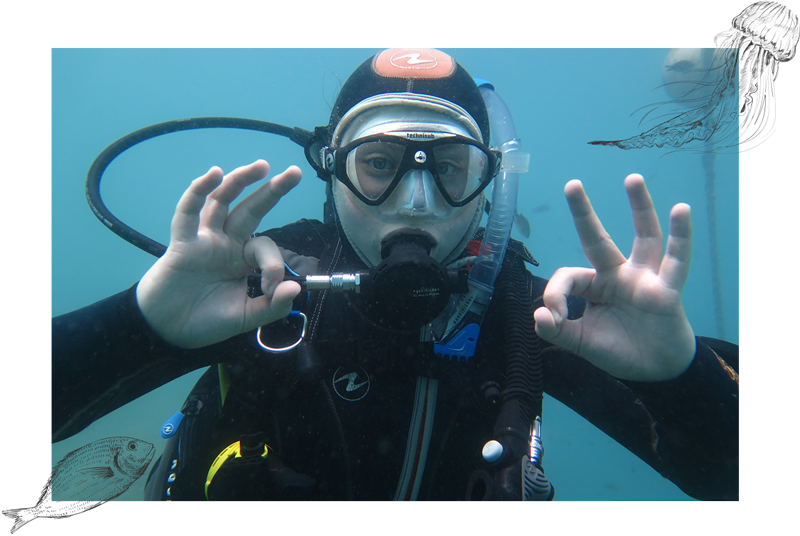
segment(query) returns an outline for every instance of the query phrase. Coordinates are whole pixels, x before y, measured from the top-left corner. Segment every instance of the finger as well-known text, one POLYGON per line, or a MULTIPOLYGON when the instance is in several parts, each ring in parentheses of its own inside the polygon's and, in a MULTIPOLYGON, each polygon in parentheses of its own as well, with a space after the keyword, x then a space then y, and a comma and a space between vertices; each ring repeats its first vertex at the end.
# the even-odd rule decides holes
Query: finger
POLYGON ((551 343, 575 353, 579 353, 581 344, 582 323, 581 319, 573 321, 564 321, 560 323, 556 323, 551 311, 545 307, 540 307, 534 311, 535 329, 536 333, 543 339, 551 343))
POLYGON ((200 220, 200 213, 206 202, 207 196, 219 186, 223 179, 222 170, 218 167, 214 166, 204 175, 194 180, 178 202, 171 226, 171 241, 189 241, 197 237, 200 220))
POLYGON ((243 253, 245 261, 249 265, 255 269, 260 268, 262 272, 261 275, 261 283, 262 291, 266 296, 270 297, 278 286, 283 280, 285 274, 284 261, 279 249, 277 245, 269 238, 264 236, 249 239, 245 242, 243 253))
POLYGON ((535 330, 538 335, 548 341, 558 335, 560 328, 556 321, 552 311, 545 307, 539 307, 534 312, 535 330))
POLYGON ((251 266, 261 268, 262 272, 261 284, 263 295, 248 301, 248 312, 245 330, 253 329, 259 326, 287 316, 291 309, 293 299, 302 291, 300 285, 293 281, 282 281, 285 273, 283 258, 276 244, 268 237, 263 236, 246 240, 244 248, 244 258, 251 266))
POLYGON ((294 298, 298 295, 301 290, 300 285, 293 281, 284 281, 276 287, 274 293, 269 296, 265 295, 252 299, 248 299, 248 312, 243 331, 248 331, 270 323, 287 316, 291 311, 294 298))
POLYGON ((558 326, 568 315, 567 297, 571 295, 582 295, 590 286, 596 275, 596 271, 588 268, 561 268, 556 271, 548 282, 543 294, 543 298, 544 306, 551 312, 554 321, 558 326))
POLYGON ((299 183, 302 173, 298 166, 290 166, 286 171, 274 177, 238 204, 231 212, 224 225, 224 231, 233 238, 245 241, 257 228, 263 218, 277 203, 281 198, 299 183))
POLYGON ((285 318, 291 311, 294 298, 301 292, 301 287, 296 281, 284 281, 277 286, 270 299, 270 312, 277 318, 285 318))
POLYGON ((670 230, 667 242, 666 253, 661 263, 659 271, 659 276, 666 286, 677 291, 681 291, 688 276, 690 266, 692 241, 691 236, 692 232, 691 223, 691 209, 689 205, 682 203, 674 206, 670 214, 670 230))
POLYGON ((222 182, 207 198, 206 203, 201 212, 201 225, 216 230, 222 229, 229 212, 229 205, 250 185, 264 178, 269 173, 269 164, 263 160, 259 160, 249 165, 237 168, 224 177, 222 182))
POLYGON ((637 174, 631 174, 626 177, 625 186, 632 211, 635 235, 631 256, 632 263, 648 266, 655 270, 658 266, 662 256, 662 250, 663 238, 659 222, 650 196, 642 176, 637 174))
POLYGON ((587 258, 593 267, 599 271, 603 271, 623 264, 626 259, 620 252, 607 233, 595 213, 580 181, 572 179, 565 187, 565 192, 574 223, 587 258))
POLYGON ((596 275, 596 270, 582 268, 561 268, 555 272, 547 285, 543 294, 544 306, 534 311, 535 329, 536 333, 545 340, 575 353, 579 353, 582 339, 582 319, 574 320, 567 320, 568 316, 567 297, 571 295, 583 295, 590 287, 596 275))

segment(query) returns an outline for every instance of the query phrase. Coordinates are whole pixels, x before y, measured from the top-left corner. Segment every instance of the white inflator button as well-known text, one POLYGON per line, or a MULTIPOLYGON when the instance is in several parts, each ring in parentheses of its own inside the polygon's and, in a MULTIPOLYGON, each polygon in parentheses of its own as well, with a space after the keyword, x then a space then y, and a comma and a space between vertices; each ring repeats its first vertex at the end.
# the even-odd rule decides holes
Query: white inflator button
POLYGON ((482 450, 482 456, 487 462, 492 463, 498 460, 502 455, 504 450, 502 444, 495 440, 489 440, 484 446, 482 450))

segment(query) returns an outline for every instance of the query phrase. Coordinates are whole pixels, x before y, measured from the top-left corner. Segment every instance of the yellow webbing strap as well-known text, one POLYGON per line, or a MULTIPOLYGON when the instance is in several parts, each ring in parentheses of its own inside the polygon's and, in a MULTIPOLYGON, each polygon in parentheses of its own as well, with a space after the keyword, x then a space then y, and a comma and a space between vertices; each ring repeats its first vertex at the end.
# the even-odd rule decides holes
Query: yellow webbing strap
MULTIPOLYGON (((237 441, 224 449, 216 458, 209 469, 204 489, 206 499, 209 500, 208 495, 208 489, 216 473, 227 460, 232 457, 241 458, 240 443, 241 442, 237 441)), ((264 451, 261 455, 262 458, 266 458, 268 454, 268 446, 264 445, 264 451)))

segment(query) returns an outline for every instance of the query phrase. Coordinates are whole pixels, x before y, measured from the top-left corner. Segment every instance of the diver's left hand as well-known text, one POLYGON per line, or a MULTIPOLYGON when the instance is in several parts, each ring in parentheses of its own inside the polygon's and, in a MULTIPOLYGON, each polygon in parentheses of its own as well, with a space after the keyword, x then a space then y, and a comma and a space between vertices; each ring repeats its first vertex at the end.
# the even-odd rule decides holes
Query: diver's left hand
POLYGON ((630 258, 626 259, 607 234, 592 207, 580 181, 574 180, 565 185, 565 193, 586 257, 594 268, 561 268, 553 275, 544 292, 544 306, 534 312, 537 333, 543 338, 580 356, 618 378, 640 381, 661 381, 677 377, 686 370, 693 360, 696 348, 694 334, 682 306, 681 291, 688 275, 691 251, 691 231, 690 208, 687 204, 674 205, 670 215, 670 230, 665 254, 662 260, 662 233, 650 196, 640 175, 631 174, 624 181, 632 211, 636 234, 630 258), (567 320, 567 298, 570 294, 583 296, 588 303, 581 319, 567 320))

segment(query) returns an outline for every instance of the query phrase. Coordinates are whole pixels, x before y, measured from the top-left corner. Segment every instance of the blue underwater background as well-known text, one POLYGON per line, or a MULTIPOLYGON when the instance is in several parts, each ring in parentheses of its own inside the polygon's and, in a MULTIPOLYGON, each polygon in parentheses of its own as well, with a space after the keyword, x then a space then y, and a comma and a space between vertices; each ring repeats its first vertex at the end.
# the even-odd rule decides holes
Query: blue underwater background
MULTIPOLYGON (((139 128, 169 120, 205 116, 225 116, 251 118, 307 129, 326 124, 337 90, 353 69, 376 51, 365 49, 168 49, 57 49, 53 50, 52 207, 52 315, 60 315, 131 287, 146 271, 155 259, 109 232, 89 210, 84 193, 85 176, 94 158, 113 141, 139 128)), ((693 207, 694 245, 691 272, 683 292, 685 308, 696 334, 718 337, 714 312, 705 189, 706 175, 700 154, 664 148, 628 150, 587 145, 588 141, 625 139, 654 126, 654 122, 639 124, 638 108, 669 99, 662 86, 662 68, 668 49, 446 49, 474 76, 490 80, 512 112, 523 148, 531 154, 530 172, 521 176, 518 209, 532 225, 529 239, 514 230, 512 237, 523 241, 541 264, 531 272, 546 279, 560 266, 587 266, 562 191, 568 179, 581 179, 604 226, 624 254, 629 254, 634 232, 622 179, 634 171, 644 176, 666 234, 670 206, 685 201, 693 207)), ((263 157, 276 173, 295 163, 303 169, 305 179, 262 221, 262 229, 279 226, 304 217, 322 219, 323 185, 306 163, 301 148, 286 139, 262 133, 219 129, 176 133, 145 142, 125 152, 109 166, 102 183, 103 198, 110 211, 133 228, 166 245, 175 204, 191 180, 218 164, 225 172, 263 157)), ((545 472, 556 488, 556 500, 687 500, 688 496, 614 441, 552 398, 545 398, 543 433, 545 472)), ((103 437, 125 435, 155 443, 159 455, 165 443, 158 435, 160 425, 179 408, 202 369, 170 383, 99 420, 80 433, 52 446, 53 465, 70 451, 103 437)), ((715 162, 719 256, 727 341, 739 342, 738 154, 717 154, 715 162)), ((141 500, 145 481, 142 477, 118 500, 141 500)))

